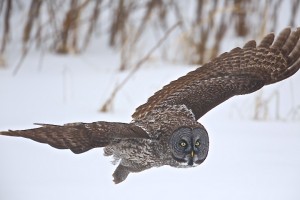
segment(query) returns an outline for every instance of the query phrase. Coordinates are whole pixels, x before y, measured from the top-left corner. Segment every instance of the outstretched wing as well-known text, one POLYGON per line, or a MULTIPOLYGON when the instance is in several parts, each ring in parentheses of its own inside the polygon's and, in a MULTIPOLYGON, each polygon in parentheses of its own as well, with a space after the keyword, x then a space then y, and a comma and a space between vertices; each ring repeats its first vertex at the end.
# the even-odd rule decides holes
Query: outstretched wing
POLYGON ((274 42, 274 34, 272 33, 264 37, 260 44, 257 47, 255 41, 250 41, 242 48, 236 48, 229 52, 221 55, 210 62, 165 86, 146 101, 148 102, 138 107, 132 117, 138 119, 146 115, 150 111, 158 107, 166 105, 184 105, 191 109, 197 120, 210 110, 221 103, 233 96, 238 95, 251 93, 259 89, 265 85, 271 84, 280 81, 289 77, 298 71, 300 67, 300 43, 299 39, 300 31, 300 27, 292 33, 290 28, 285 28, 279 35, 274 42))
POLYGON ((136 138, 149 138, 148 134, 144 130, 139 127, 132 124, 98 121, 100 122, 86 123, 72 123, 63 125, 37 124, 42 126, 41 127, 32 129, 0 132, 0 135, 14 136, 28 138, 38 142, 45 143, 50 145, 55 148, 62 149, 69 149, 76 154, 85 152, 93 148, 104 147, 114 142, 118 142, 121 140, 136 138))

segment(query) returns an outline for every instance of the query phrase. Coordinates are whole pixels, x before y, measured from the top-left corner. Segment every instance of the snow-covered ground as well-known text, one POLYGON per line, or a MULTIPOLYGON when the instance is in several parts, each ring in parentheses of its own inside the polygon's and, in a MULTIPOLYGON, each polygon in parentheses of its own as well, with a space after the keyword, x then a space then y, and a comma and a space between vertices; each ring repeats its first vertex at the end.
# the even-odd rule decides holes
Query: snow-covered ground
MULTIPOLYGON (((126 181, 118 185, 113 184, 111 175, 116 167, 110 163, 111 158, 104 157, 101 149, 94 149, 83 154, 76 155, 68 150, 57 150, 47 145, 38 143, 25 139, 0 136, 0 200, 11 200, 84 199, 88 200, 111 199, 184 199, 189 198, 213 200, 226 199, 234 200, 247 199, 300 200, 300 107, 300 71, 288 80, 266 87, 257 93, 232 98, 211 111, 200 120, 209 132, 210 140, 210 151, 207 159, 201 166, 191 169, 177 169, 169 167, 156 168, 137 174, 130 174, 126 181), (267 121, 253 121, 254 101, 260 93, 265 101, 273 94, 277 94, 268 104, 267 121), (275 120, 277 107, 281 120, 275 120)), ((39 66, 39 53, 33 52, 28 55, 16 76, 11 74, 19 56, 12 47, 6 57, 9 68, 0 68, 0 130, 34 128, 33 123, 45 123, 62 124, 71 122, 114 121, 129 122, 135 107, 145 102, 148 97, 170 81, 183 75, 196 67, 171 64, 153 59, 145 64, 130 80, 117 95, 111 113, 98 113, 100 107, 110 95, 113 88, 125 78, 129 71, 118 72, 119 54, 108 48, 93 50, 79 56, 62 56, 46 54, 39 66)), ((235 41, 230 41, 228 46, 235 45, 235 41)))

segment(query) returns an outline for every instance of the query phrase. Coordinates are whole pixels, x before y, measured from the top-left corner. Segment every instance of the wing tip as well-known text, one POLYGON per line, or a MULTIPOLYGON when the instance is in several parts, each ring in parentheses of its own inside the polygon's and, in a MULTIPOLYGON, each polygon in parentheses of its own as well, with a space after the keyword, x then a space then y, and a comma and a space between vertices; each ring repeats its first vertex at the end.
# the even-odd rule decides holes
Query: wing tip
POLYGON ((269 48, 272 44, 274 40, 275 36, 275 35, 274 33, 270 33, 264 37, 258 46, 258 47, 262 47, 269 48))
POLYGON ((279 34, 274 42, 272 46, 272 48, 277 49, 281 49, 289 37, 291 33, 291 27, 287 27, 283 29, 279 34))
POLYGON ((247 48, 245 49, 250 48, 256 48, 256 41, 255 40, 251 40, 247 42, 243 47, 243 48, 247 48))
POLYGON ((5 136, 7 134, 5 133, 9 131, 2 131, 1 130, 0 135, 4 135, 5 136))
POLYGON ((20 136, 18 133, 19 131, 10 130, 10 129, 6 131, 2 131, 1 130, 0 135, 7 136, 20 136))
POLYGON ((42 127, 51 127, 49 126, 56 127, 61 125, 50 124, 42 123, 33 123, 34 125, 42 127))

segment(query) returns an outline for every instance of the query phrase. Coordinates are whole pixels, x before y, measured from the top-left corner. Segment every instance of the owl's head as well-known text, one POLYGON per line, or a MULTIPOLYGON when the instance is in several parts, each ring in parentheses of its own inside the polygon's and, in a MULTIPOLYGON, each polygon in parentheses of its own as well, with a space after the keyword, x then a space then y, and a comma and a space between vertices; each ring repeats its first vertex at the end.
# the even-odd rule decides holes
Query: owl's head
POLYGON ((173 159, 180 163, 184 165, 192 166, 201 164, 206 158, 208 153, 209 147, 209 140, 207 132, 203 127, 192 128, 186 127, 180 127, 174 131, 170 139, 170 143, 171 151, 173 159))

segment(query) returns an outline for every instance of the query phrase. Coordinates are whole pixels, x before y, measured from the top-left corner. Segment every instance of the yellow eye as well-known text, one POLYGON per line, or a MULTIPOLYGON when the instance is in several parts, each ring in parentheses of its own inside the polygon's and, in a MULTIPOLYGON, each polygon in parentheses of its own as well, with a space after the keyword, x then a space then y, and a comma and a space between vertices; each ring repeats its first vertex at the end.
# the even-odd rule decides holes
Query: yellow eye
POLYGON ((200 146, 200 143, 198 139, 195 143, 196 148, 197 147, 200 146))
POLYGON ((179 145, 182 147, 186 147, 187 143, 184 141, 180 141, 179 145))

